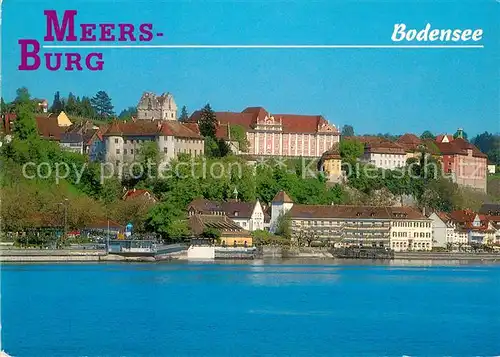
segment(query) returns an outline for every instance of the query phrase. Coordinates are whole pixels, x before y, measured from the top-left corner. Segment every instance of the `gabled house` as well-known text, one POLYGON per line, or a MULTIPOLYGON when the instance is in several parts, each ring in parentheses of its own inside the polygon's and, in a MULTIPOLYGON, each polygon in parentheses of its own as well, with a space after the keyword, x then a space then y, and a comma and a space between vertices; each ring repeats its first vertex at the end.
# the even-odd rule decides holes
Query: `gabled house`
POLYGON ((187 206, 188 215, 192 216, 196 214, 201 215, 207 215, 226 216, 242 228, 249 231, 262 230, 266 227, 266 214, 265 214, 262 206, 258 200, 253 202, 244 202, 232 200, 227 202, 220 202, 203 199, 195 199, 187 206))
POLYGON ((148 202, 155 203, 158 201, 156 197, 149 191, 144 189, 140 189, 132 188, 134 189, 126 190, 122 198, 124 201, 136 199, 142 199, 148 202))
POLYGON ((208 230, 217 230, 220 234, 220 244, 224 246, 240 246, 249 247, 253 245, 251 234, 225 215, 223 214, 213 214, 191 213, 188 218, 188 225, 192 234, 197 237, 203 237, 208 230))
POLYGON ((444 212, 434 212, 428 217, 433 221, 432 225, 433 229, 432 235, 433 239, 433 246, 445 248, 450 244, 455 247, 468 244, 468 236, 467 232, 459 227, 457 222, 453 220, 449 214, 444 212))
POLYGON ((493 244, 496 239, 498 231, 496 224, 488 216, 476 213, 470 210, 458 210, 450 213, 450 216, 457 226, 456 230, 461 236, 466 235, 468 244, 493 244))
POLYGON ((62 148, 88 156, 90 161, 103 161, 105 154, 105 147, 103 138, 100 129, 89 121, 83 123, 73 124, 67 128, 65 132, 61 135, 60 144, 62 148))

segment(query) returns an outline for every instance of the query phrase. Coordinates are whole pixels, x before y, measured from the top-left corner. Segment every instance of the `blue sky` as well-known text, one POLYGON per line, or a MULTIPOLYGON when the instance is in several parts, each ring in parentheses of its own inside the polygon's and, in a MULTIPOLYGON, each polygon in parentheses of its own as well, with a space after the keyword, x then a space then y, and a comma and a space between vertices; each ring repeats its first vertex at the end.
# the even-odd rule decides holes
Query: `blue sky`
POLYGON ((102 89, 111 96, 117 112, 129 106, 136 105, 143 91, 172 92, 179 106, 186 105, 190 112, 209 102, 216 111, 240 111, 248 106, 262 106, 273 113, 321 114, 338 126, 351 123, 358 134, 384 132, 398 133, 411 132, 420 133, 427 129, 435 133, 451 133, 461 126, 471 135, 486 131, 500 132, 500 40, 499 3, 494 1, 315 1, 109 1, 27 1, 5 0, 2 9, 2 97, 12 101, 17 87, 26 86, 34 96, 51 100, 58 89, 64 97, 71 91, 77 95, 91 96, 102 89), (154 39, 153 44, 390 44, 394 24, 404 22, 408 27, 420 29, 430 22, 433 28, 483 28, 483 49, 104 49, 105 66, 102 72, 51 72, 45 69, 34 71, 18 71, 20 56, 18 38, 33 38, 42 42, 45 31, 44 9, 78 9, 76 23, 153 23, 155 32, 163 32, 165 37, 154 39))

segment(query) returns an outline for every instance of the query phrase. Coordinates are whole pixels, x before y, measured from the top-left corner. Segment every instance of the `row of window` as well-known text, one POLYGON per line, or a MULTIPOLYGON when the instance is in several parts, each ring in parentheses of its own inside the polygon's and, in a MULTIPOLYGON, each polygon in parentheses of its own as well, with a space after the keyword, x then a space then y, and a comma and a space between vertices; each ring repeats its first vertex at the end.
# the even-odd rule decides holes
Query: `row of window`
POLYGON ((431 226, 431 222, 422 222, 402 221, 396 221, 392 223, 394 227, 406 227, 425 228, 430 228, 431 226))
POLYGON ((310 220, 293 220, 292 224, 296 225, 317 226, 337 226, 350 225, 360 227, 365 227, 369 228, 374 227, 389 227, 389 224, 387 223, 377 221, 373 222, 351 221, 342 221, 310 220))
MULTIPOLYGON (((192 156, 194 153, 194 156, 200 155, 202 154, 202 150, 197 151, 199 150, 196 149, 192 150, 193 149, 185 149, 187 148, 181 149, 175 149, 174 147, 174 155, 179 153, 183 153, 188 154, 192 156)), ((168 147, 164 147, 163 151, 164 151, 165 154, 168 154, 168 147)))
MULTIPOLYGON (((408 244, 407 242, 392 242, 391 244, 392 248, 403 248, 412 247, 412 244, 408 244)), ((423 243, 425 242, 414 242, 413 244, 413 248, 430 248, 430 244, 429 242, 423 243)))
POLYGON ((392 236, 395 237, 402 237, 407 238, 405 237, 413 238, 429 238, 431 237, 431 233, 427 232, 428 233, 420 232, 414 232, 414 236, 412 237, 411 232, 392 232, 392 236))
MULTIPOLYGON (((185 153, 191 155, 194 153, 195 156, 199 155, 197 154, 202 154, 202 152, 200 149, 199 151, 195 149, 194 150, 190 149, 174 149, 174 154, 181 153, 185 153)), ((127 150, 129 149, 124 149, 123 152, 124 155, 127 155, 129 152, 131 156, 132 155, 134 154, 134 149, 130 149, 130 151, 127 150)), ((166 147, 164 147, 164 153, 167 154, 168 154, 168 148, 166 147)), ((121 151, 120 149, 116 149, 116 154, 120 155, 121 151)), ((136 152, 137 154, 137 149, 136 152)))

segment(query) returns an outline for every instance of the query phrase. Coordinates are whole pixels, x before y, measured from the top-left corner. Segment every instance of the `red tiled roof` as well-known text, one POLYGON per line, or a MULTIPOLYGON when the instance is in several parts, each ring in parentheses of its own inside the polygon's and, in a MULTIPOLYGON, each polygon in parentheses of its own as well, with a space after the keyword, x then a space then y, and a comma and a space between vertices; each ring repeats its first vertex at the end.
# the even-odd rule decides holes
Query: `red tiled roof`
POLYGON ((450 213, 449 216, 451 219, 459 223, 470 222, 471 222, 475 219, 476 213, 470 210, 457 210, 450 213))
POLYGON ((447 222, 451 220, 451 217, 445 212, 436 212, 436 214, 442 221, 446 223, 447 222))
POLYGON ((436 140, 436 145, 443 156, 444 155, 468 155, 468 150, 472 150, 472 156, 477 157, 486 158, 487 156, 480 151, 477 147, 472 144, 461 138, 457 138, 450 142, 446 143, 440 142, 436 140))
POLYGON ((234 234, 243 235, 247 235, 250 233, 239 226, 239 225, 230 219, 225 215, 214 215, 210 214, 206 215, 202 214, 196 214, 188 217, 188 225, 192 233, 196 235, 201 235, 205 229, 216 229, 220 231, 223 236, 234 234))
POLYGON ((419 144, 423 141, 420 138, 415 135, 410 133, 406 133, 397 139, 396 142, 400 144, 402 143, 405 144, 419 144))
POLYGON ((187 124, 175 121, 142 120, 122 122, 115 120, 106 128, 103 134, 105 136, 117 135, 118 136, 126 135, 143 136, 157 136, 161 134, 167 136, 172 136, 186 138, 201 138, 196 124, 191 123, 187 124))
MULTIPOLYGON (((320 115, 306 115, 284 114, 272 114, 275 120, 282 123, 282 128, 284 133, 317 133, 321 125, 329 123, 320 115)), ((252 130, 258 121, 263 121, 266 116, 270 116, 268 112, 262 107, 248 107, 240 113, 236 112, 215 112, 217 121, 221 124, 241 125, 247 130, 252 130)), ((201 111, 195 111, 191 116, 189 120, 191 122, 198 122, 201 117, 201 111)))
POLYGON ((366 152, 375 153, 384 153, 401 154, 405 154, 405 149, 401 146, 395 143, 388 141, 384 141, 386 142, 374 142, 365 144, 365 150, 366 152))
POLYGON ((450 142, 454 140, 453 135, 443 134, 445 135, 441 134, 436 137, 436 142, 442 142, 445 137, 450 141, 450 142))
POLYGON ((320 159, 320 161, 323 161, 329 159, 341 159, 339 145, 340 144, 336 143, 328 150, 323 153, 320 159))
POLYGON ((195 210, 199 214, 212 214, 215 212, 224 212, 225 215, 231 218, 250 218, 253 212, 253 210, 256 204, 256 201, 250 202, 235 201, 221 202, 204 199, 194 199, 188 206, 188 210, 191 208, 195 210))
POLYGON ((193 124, 188 125, 175 121, 164 121, 161 127, 161 131, 164 135, 168 136, 172 136, 184 138, 196 138, 201 139, 201 134, 200 136, 199 130, 195 131, 190 128, 194 128, 193 124))
MULTIPOLYGON (((57 116, 53 114, 49 114, 47 115, 36 115, 35 118, 38 134, 45 139, 59 141, 62 134, 66 131, 67 127, 61 127, 58 125, 57 116)), ((2 124, 5 134, 11 134, 13 129, 13 125, 15 125, 16 115, 15 113, 6 113, 2 120, 2 124)))
POLYGON ((417 151, 419 147, 423 143, 421 139, 415 135, 414 134, 406 133, 396 140, 396 143, 403 147, 406 151, 411 152, 417 151))
POLYGON ((144 196, 149 199, 156 201, 156 199, 152 193, 147 190, 143 189, 130 189, 132 190, 127 190, 127 191, 122 198, 124 200, 134 199, 139 197, 144 196))
POLYGON ((290 216, 293 218, 311 219, 326 218, 346 218, 369 219, 416 219, 420 220, 429 219, 420 212, 410 207, 386 207, 364 206, 352 206, 330 205, 294 205, 290 211, 290 216))
POLYGON ((56 116, 52 116, 44 117, 37 116, 35 118, 39 135, 46 139, 59 141, 61 137, 61 134, 65 132, 66 127, 61 127, 58 125, 58 121, 56 116))
POLYGON ((293 203, 292 199, 291 199, 285 191, 279 191, 273 199, 272 202, 275 203, 293 203))
POLYGON ((366 135, 364 136, 356 136, 344 137, 344 140, 355 140, 360 142, 364 144, 371 144, 376 143, 374 144, 390 142, 388 139, 382 137, 376 136, 370 136, 366 135))

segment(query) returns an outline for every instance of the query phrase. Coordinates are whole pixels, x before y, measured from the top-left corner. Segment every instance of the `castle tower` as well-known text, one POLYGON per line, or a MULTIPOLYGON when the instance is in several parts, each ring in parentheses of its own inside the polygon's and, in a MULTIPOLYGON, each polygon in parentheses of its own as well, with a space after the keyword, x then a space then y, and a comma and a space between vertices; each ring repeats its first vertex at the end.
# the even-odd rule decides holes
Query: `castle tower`
POLYGON ((285 191, 279 191, 274 198, 271 204, 271 211, 270 230, 271 234, 275 232, 277 228, 278 218, 283 215, 287 213, 293 206, 293 202, 285 191))
POLYGON ((318 163, 318 167, 319 171, 324 172, 327 179, 331 183, 339 183, 342 179, 342 171, 341 167, 342 163, 339 148, 339 144, 335 143, 330 149, 324 152, 318 163))
POLYGON ((173 95, 170 93, 164 93, 161 95, 157 95, 154 93, 148 92, 144 92, 137 106, 137 120, 177 120, 177 106, 174 99, 173 95))

